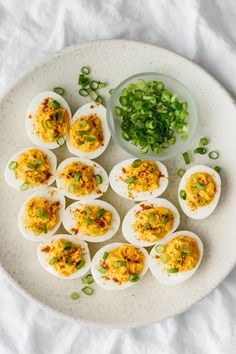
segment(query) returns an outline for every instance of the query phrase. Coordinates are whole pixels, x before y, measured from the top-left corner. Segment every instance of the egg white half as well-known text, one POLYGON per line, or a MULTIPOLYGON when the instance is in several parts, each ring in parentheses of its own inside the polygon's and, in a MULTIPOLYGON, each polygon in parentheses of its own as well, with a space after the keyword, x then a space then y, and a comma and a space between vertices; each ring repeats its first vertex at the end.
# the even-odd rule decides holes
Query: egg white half
POLYGON ((35 192, 28 197, 22 206, 19 213, 18 220, 18 224, 20 231, 21 235, 27 239, 33 241, 40 242, 45 239, 47 239, 56 233, 61 224, 64 211, 65 207, 65 200, 64 196, 57 188, 53 187, 49 187, 35 192), (25 207, 28 201, 29 201, 34 198, 43 198, 52 202, 54 202, 59 201, 60 203, 58 214, 59 219, 57 223, 51 231, 37 235, 30 231, 26 229, 23 221, 24 219, 24 215, 25 207))
POLYGON ((119 228, 120 222, 120 218, 118 213, 114 207, 110 204, 104 201, 100 200, 90 200, 87 202, 81 202, 79 201, 72 204, 66 208, 63 219, 63 225, 68 232, 72 234, 71 229, 75 227, 75 223, 74 212, 77 209, 83 208, 84 205, 95 206, 97 206, 111 212, 112 214, 112 221, 110 229, 104 234, 100 236, 92 236, 84 235, 80 233, 77 233, 76 236, 80 239, 84 240, 88 242, 102 242, 106 241, 110 239, 115 235, 119 228))
POLYGON ((109 185, 109 181, 108 176, 106 172, 102 166, 95 162, 88 159, 76 157, 72 157, 72 158, 65 159, 58 167, 56 175, 56 182, 57 186, 62 192, 65 196, 71 199, 76 200, 87 201, 91 199, 95 199, 101 197, 107 190, 109 185), (65 184, 62 178, 59 177, 61 170, 71 163, 73 163, 74 162, 81 162, 85 164, 94 168, 94 172, 95 176, 97 174, 101 175, 102 179, 102 183, 98 186, 101 193, 96 193, 96 191, 93 192, 88 195, 84 196, 77 196, 73 193, 69 193, 65 188, 65 184))
POLYGON ((197 165, 188 169, 183 176, 180 182, 178 190, 178 198, 180 206, 185 214, 189 217, 193 219, 203 219, 207 217, 213 212, 217 205, 219 201, 221 192, 221 179, 218 173, 214 170, 207 166, 203 165, 197 165), (207 173, 212 177, 215 182, 216 186, 216 192, 214 197, 212 201, 209 205, 201 207, 196 208, 198 209, 193 210, 187 205, 186 201, 180 198, 180 190, 184 190, 186 185, 187 179, 194 173, 196 173, 199 172, 207 173))
POLYGON ((97 148, 97 149, 90 152, 85 152, 81 151, 70 144, 68 135, 67 138, 67 146, 70 152, 75 155, 78 156, 90 159, 94 159, 101 155, 105 150, 106 149, 110 139, 110 133, 107 125, 106 118, 106 108, 102 105, 100 103, 92 102, 84 105, 77 110, 73 116, 71 121, 70 123, 70 127, 82 116, 88 116, 92 114, 95 114, 100 118, 102 127, 103 135, 104 141, 103 139, 103 144, 97 148))
POLYGON ((33 147, 26 148, 21 150, 13 155, 8 161, 5 168, 4 173, 5 179, 8 185, 13 188, 26 194, 29 192, 35 191, 46 187, 50 185, 54 182, 56 177, 57 159, 56 155, 52 152, 51 151, 44 148, 41 148, 33 146, 33 147), (31 149, 37 149, 42 152, 48 157, 51 168, 50 173, 51 171, 51 176, 48 181, 47 183, 39 185, 40 186, 29 186, 28 190, 24 191, 20 191, 20 186, 25 182, 21 179, 16 179, 15 175, 15 171, 8 168, 9 163, 13 161, 17 161, 19 155, 31 149))
POLYGON ((174 216, 174 220, 172 228, 164 237, 163 239, 166 239, 166 237, 175 231, 179 225, 180 219, 179 213, 177 209, 172 203, 165 199, 161 198, 157 198, 155 199, 149 200, 145 202, 142 202, 139 204, 130 209, 126 215, 123 221, 122 228, 122 232, 126 240, 132 244, 141 247, 148 247, 153 245, 156 244, 156 240, 155 242, 150 242, 144 241, 137 239, 137 235, 134 231, 132 227, 136 220, 136 216, 135 215, 137 211, 142 210, 143 210, 141 206, 142 205, 148 205, 152 204, 156 207, 162 207, 167 208, 172 212, 174 216))
POLYGON ((123 283, 120 285, 115 282, 111 280, 105 280, 103 277, 104 274, 101 274, 98 270, 98 269, 100 265, 100 261, 102 258, 105 251, 109 252, 111 250, 124 244, 125 243, 111 243, 101 248, 95 255, 92 260, 91 267, 91 272, 96 283, 103 288, 107 290, 114 291, 122 290, 130 287, 140 282, 143 277, 147 271, 148 269, 148 255, 147 251, 143 248, 139 246, 139 250, 141 250, 144 255, 144 266, 143 271, 139 275, 140 279, 136 282, 132 282, 130 281, 123 283))
POLYGON ((88 246, 86 242, 82 240, 80 240, 76 237, 75 236, 73 237, 69 235, 65 234, 61 234, 59 235, 55 235, 50 237, 50 238, 39 244, 37 251, 37 254, 38 260, 40 264, 46 271, 55 276, 61 279, 67 280, 79 278, 86 274, 90 268, 91 262, 90 254, 88 246), (85 263, 84 267, 83 267, 72 274, 66 277, 64 277, 58 274, 54 269, 54 267, 47 263, 46 260, 48 256, 48 254, 41 251, 41 248, 51 244, 52 241, 55 240, 61 239, 61 238, 65 239, 80 246, 81 246, 84 255, 85 263))
POLYGON ((137 159, 128 159, 121 162, 114 166, 110 173, 109 178, 110 184, 113 190, 118 194, 125 198, 137 201, 141 201, 155 198, 161 195, 166 189, 168 185, 168 172, 166 167, 160 162, 154 161, 159 169, 163 177, 160 178, 160 186, 156 189, 151 192, 147 191, 148 192, 144 192, 128 191, 128 184, 121 180, 123 174, 122 169, 127 167, 133 163, 137 159), (132 198, 130 195, 131 192, 132 198))
POLYGON ((174 285, 182 283, 187 280, 195 273, 199 266, 201 262, 203 255, 203 245, 201 240, 195 233, 188 231, 178 231, 159 241, 152 249, 149 256, 149 268, 151 272, 157 280, 161 283, 165 285, 174 285), (196 240, 200 253, 200 257, 198 262, 196 266, 192 270, 183 272, 173 273, 167 273, 164 269, 165 265, 159 261, 154 257, 158 254, 155 249, 156 245, 164 245, 171 240, 176 237, 182 235, 186 236, 196 240))
MULTIPOLYGON (((71 112, 68 104, 62 96, 52 91, 44 91, 39 94, 33 98, 29 105, 27 109, 25 122, 26 130, 27 134, 29 138, 35 145, 49 149, 55 149, 59 147, 60 147, 56 141, 54 142, 43 142, 36 133, 35 130, 35 122, 34 124, 35 115, 41 103, 48 97, 54 99, 59 102, 61 107, 65 108, 68 113, 69 117, 70 120, 71 118, 71 112)), ((66 133, 64 136, 65 140, 66 138, 66 133)))

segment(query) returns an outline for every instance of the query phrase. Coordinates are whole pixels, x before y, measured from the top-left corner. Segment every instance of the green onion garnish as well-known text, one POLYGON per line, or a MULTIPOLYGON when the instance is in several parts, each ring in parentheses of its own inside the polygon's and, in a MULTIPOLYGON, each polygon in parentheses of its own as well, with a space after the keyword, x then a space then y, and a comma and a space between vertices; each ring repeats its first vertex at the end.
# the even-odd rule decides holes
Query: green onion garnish
POLYGON ((168 270, 167 268, 167 273, 176 273, 180 270, 177 268, 169 268, 168 270))
POLYGON ((62 246, 63 250, 66 250, 71 248, 72 246, 72 242, 68 241, 69 242, 64 242, 62 246))
POLYGON ((221 167, 217 166, 215 166, 214 169, 217 173, 219 173, 221 169, 221 167))
POLYGON ((79 182, 81 177, 81 173, 79 172, 74 174, 74 178, 75 182, 79 182))
POLYGON ((138 274, 131 274, 129 275, 129 279, 131 282, 135 282, 139 280, 140 278, 138 274))
POLYGON ((65 92, 63 88, 59 87, 55 87, 53 90, 54 92, 62 96, 64 93, 65 92))
POLYGON ((25 191, 28 190, 28 189, 30 185, 27 183, 23 183, 22 185, 21 183, 20 189, 21 191, 25 191))
POLYGON ((82 266, 83 268, 86 262, 85 259, 84 259, 80 260, 80 261, 76 263, 75 268, 78 270, 82 268, 82 266))
POLYGON ((86 295, 90 296, 94 293, 94 289, 88 286, 87 286, 83 288, 82 287, 82 292, 86 295))
POLYGON ((38 215, 41 219, 45 219, 47 216, 47 211, 45 210, 41 210, 38 215))
POLYGON ((135 182, 137 178, 134 176, 130 176, 132 177, 128 177, 127 180, 126 178, 124 182, 128 184, 132 183, 136 183, 135 182))
POLYGON ((99 95, 98 95, 95 100, 95 102, 102 104, 104 103, 104 102, 103 98, 99 95))
POLYGON ((84 97, 87 97, 88 95, 88 91, 85 89, 80 89, 79 92, 80 95, 84 97))
POLYGON ((151 227, 152 226, 148 223, 144 223, 144 225, 143 225, 145 230, 149 230, 151 227))
POLYGON ((132 166, 132 167, 136 168, 140 166, 142 164, 142 160, 141 159, 137 159, 133 161, 132 166))
POLYGON ((164 246, 162 245, 158 245, 155 247, 155 251, 158 253, 162 253, 164 250, 164 246))
POLYGON ((100 174, 96 174, 95 177, 95 181, 97 185, 103 184, 102 183, 103 181, 101 175, 100 174))
POLYGON ((86 75, 90 74, 90 70, 89 67, 85 66, 81 68, 81 72, 85 75, 86 75))
POLYGON ((89 124, 85 121, 81 121, 79 124, 80 127, 85 127, 89 124))
POLYGON ((155 222, 156 220, 156 214, 154 212, 150 212, 152 213, 149 213, 148 217, 150 222, 155 222))
POLYGON ((104 269, 104 268, 100 266, 98 269, 98 270, 101 274, 105 274, 106 273, 106 269, 104 269))
POLYGON ((96 80, 92 80, 89 85, 92 90, 97 90, 99 86, 99 84, 96 80))
POLYGON ((18 163, 15 161, 11 161, 8 166, 9 169, 14 170, 18 167, 18 163))
POLYGON ((100 209, 96 212, 96 217, 100 218, 101 217, 105 214, 106 210, 105 212, 105 209, 102 208, 100 209))
POLYGON ((59 146, 63 146, 65 143, 65 138, 61 136, 62 137, 59 137, 58 141, 57 139, 57 143, 59 146))
POLYGON ((165 253, 161 253, 160 258, 161 262, 164 264, 168 263, 169 258, 167 254, 165 253))
POLYGON ((207 138, 203 137, 205 138, 201 138, 199 144, 203 146, 208 145, 208 143, 209 143, 207 138))
POLYGON ((194 148, 194 153, 197 154, 202 154, 200 155, 206 154, 207 150, 207 149, 203 147, 199 147, 195 149, 194 148))
POLYGON ((92 284, 94 281, 92 274, 87 274, 87 275, 81 278, 82 283, 85 284, 92 284))
POLYGON ((59 107, 60 109, 60 103, 57 101, 53 99, 52 99, 49 104, 50 108, 52 108, 54 110, 58 109, 59 107))
POLYGON ((181 170, 180 168, 177 172, 177 176, 181 178, 182 178, 182 177, 186 171, 186 170, 181 168, 181 170))
POLYGON ((84 218, 84 222, 88 224, 93 224, 93 219, 89 218, 84 218))
POLYGON ((216 151, 211 151, 211 153, 210 151, 208 155, 210 159, 218 159, 219 157, 219 153, 216 151))
POLYGON ((45 121, 45 126, 47 129, 51 129, 53 127, 54 123, 52 120, 48 119, 45 121))
POLYGON ((103 260, 106 260, 109 254, 109 252, 105 251, 103 255, 103 260))
POLYGON ((126 266, 126 261, 115 261, 114 264, 115 267, 121 267, 126 266))
POLYGON ((84 137, 85 140, 89 142, 95 142, 96 140, 97 139, 91 136, 88 135, 84 137))
POLYGON ((43 224, 43 229, 44 233, 47 233, 48 232, 48 228, 46 223, 43 224))
POLYGON ((112 94, 114 90, 115 89, 111 89, 110 88, 109 93, 111 96, 112 94))
POLYGON ((180 190, 179 195, 181 199, 186 200, 187 196, 185 191, 184 190, 180 190))
POLYGON ((188 152, 184 152, 183 155, 184 160, 186 165, 190 163, 190 158, 188 152))
POLYGON ((62 113, 61 111, 58 111, 55 113, 56 121, 60 122, 61 121, 62 121, 63 118, 62 113))
POLYGON ((75 188, 76 187, 72 184, 69 184, 68 188, 68 192, 71 193, 73 193, 75 188))
POLYGON ((197 181, 196 188, 199 190, 204 190, 205 188, 205 184, 198 182, 197 181))
POLYGON ((50 265, 52 265, 56 263, 58 259, 57 257, 52 257, 49 262, 50 265))
POLYGON ((79 299, 79 293, 77 292, 72 292, 70 295, 70 299, 75 300, 79 299))

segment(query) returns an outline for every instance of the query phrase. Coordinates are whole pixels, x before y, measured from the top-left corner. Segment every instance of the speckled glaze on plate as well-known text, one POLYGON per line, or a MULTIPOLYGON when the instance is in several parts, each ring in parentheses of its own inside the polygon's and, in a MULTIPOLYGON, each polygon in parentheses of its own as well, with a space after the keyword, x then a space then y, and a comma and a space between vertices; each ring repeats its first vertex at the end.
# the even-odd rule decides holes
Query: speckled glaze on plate
MULTIPOLYGON (((90 325, 122 328, 149 324, 183 312, 214 289, 228 274, 236 263, 236 242, 235 231, 236 227, 235 210, 236 191, 235 166, 236 146, 235 142, 236 120, 236 110, 233 100, 217 81, 195 64, 176 54, 149 44, 119 40, 110 40, 83 44, 70 47, 50 57, 19 79, 3 97, 0 106, 1 115, 0 120, 1 127, 0 136, 1 166, 0 182, 1 204, 0 215, 1 219, 0 230, 0 261, 2 265, 2 271, 22 293, 68 318, 90 325), (138 285, 117 293, 106 291, 93 284, 96 292, 90 297, 82 295, 78 301, 69 300, 69 294, 73 291, 78 291, 82 286, 80 280, 64 281, 47 274, 38 263, 36 253, 37 244, 22 238, 17 227, 17 214, 26 196, 7 186, 3 179, 3 168, 9 157, 18 150, 31 145, 25 130, 24 119, 26 109, 31 99, 41 91, 51 90, 54 86, 60 86, 66 89, 65 98, 69 104, 73 113, 88 100, 78 96, 77 79, 80 66, 89 65, 92 69, 92 76, 102 81, 108 81, 109 87, 104 91, 108 99, 108 90, 129 76, 140 72, 155 71, 171 75, 189 88, 195 99, 199 112, 199 124, 196 136, 192 144, 192 148, 197 145, 200 137, 205 136, 210 140, 209 150, 220 150, 220 158, 217 162, 222 168, 222 192, 219 204, 213 214, 203 222, 188 219, 181 211, 177 199, 177 192, 179 180, 176 176, 177 169, 184 166, 182 156, 165 162, 170 176, 169 186, 162 197, 168 199, 179 208, 181 219, 179 229, 191 230, 200 236, 204 244, 205 254, 201 265, 195 275, 186 283, 169 288, 158 283, 149 271, 138 285)), ((103 155, 96 159, 109 173, 112 167, 120 161, 130 157, 111 141, 103 155)), ((103 199, 111 203, 119 212, 122 219, 127 211, 134 205, 133 201, 128 201, 117 195, 109 188, 103 199)), ((108 242, 125 242, 120 230, 112 240, 99 244, 90 244, 91 256, 108 242)), ((213 168, 216 164, 206 156, 192 156, 193 164, 206 164, 213 168)), ((54 151, 58 157, 59 163, 65 158, 71 156, 65 146, 54 151)), ((57 233, 64 233, 62 226, 57 233)))

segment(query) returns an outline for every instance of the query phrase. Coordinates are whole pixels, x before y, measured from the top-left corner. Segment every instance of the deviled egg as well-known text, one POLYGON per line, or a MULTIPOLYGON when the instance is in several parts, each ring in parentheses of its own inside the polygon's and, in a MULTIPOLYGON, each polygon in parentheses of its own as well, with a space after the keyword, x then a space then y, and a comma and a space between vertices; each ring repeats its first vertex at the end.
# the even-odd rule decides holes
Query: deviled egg
POLYGON ((58 167, 56 179, 57 187, 61 190, 63 194, 69 198, 76 200, 82 200, 95 199, 100 197, 107 191, 109 184, 108 176, 106 172, 99 164, 87 159, 75 157, 73 157, 64 160, 58 167))
POLYGON ((67 103, 64 98, 60 95, 54 92, 49 91, 45 91, 37 95, 30 103, 26 113, 26 117, 25 122, 26 126, 26 130, 30 140, 38 146, 43 147, 50 149, 55 149, 64 144, 69 126, 69 122, 71 118, 71 112, 69 107, 67 103))
POLYGON ((168 173, 166 167, 161 163, 157 161, 153 161, 137 159, 129 159, 124 161, 123 161, 114 166, 110 173, 109 178, 110 184, 113 190, 118 194, 128 199, 136 200, 140 201, 155 198, 162 194, 166 189, 168 185, 168 173))
POLYGON ((180 182, 178 192, 179 203, 184 213, 189 217, 193 219, 202 219, 207 217, 213 212, 217 205, 220 197, 221 191, 221 180, 219 174, 214 170, 204 165, 196 165, 187 170, 183 176, 180 182))
POLYGON ((70 236, 65 234, 55 235, 41 243, 40 244, 37 251, 37 254, 40 265, 47 271, 51 274, 59 278, 66 279, 73 279, 82 277, 89 270, 91 262, 89 250, 86 242, 75 237, 70 236))
POLYGON ((37 191, 32 194, 27 198, 22 207, 19 214, 18 221, 19 228, 21 233, 26 239, 34 241, 41 241, 53 235, 57 231, 61 224, 64 210, 65 208, 65 200, 64 196, 57 188, 53 187, 49 187, 42 190, 37 191))
POLYGON ((143 248, 124 243, 112 243, 103 247, 97 252, 92 260, 91 271, 94 279, 97 284, 105 289, 115 291, 127 288, 139 282, 145 274, 148 268, 148 252, 143 248))
POLYGON ((66 230, 70 233, 79 237, 79 239, 91 242, 102 242, 107 240, 113 237, 113 236, 118 230, 120 223, 120 218, 118 213, 114 207, 108 203, 101 200, 90 200, 87 202, 76 202, 67 207, 64 214, 63 220, 63 224, 66 230))
POLYGON ((142 202, 130 209, 123 220, 122 229, 123 234, 126 240, 132 244, 139 246, 146 247, 151 246, 155 244, 160 240, 172 233, 176 230, 179 224, 180 220, 179 212, 173 204, 167 200, 162 198, 155 198, 157 199, 150 200, 146 202, 142 202))
POLYGON ((109 142, 110 138, 110 133, 107 126, 106 119, 106 110, 104 106, 99 103, 91 102, 80 107, 73 116, 71 121, 67 139, 67 145, 70 152, 75 155, 87 158, 92 159, 96 158, 102 154, 106 148, 109 142))
POLYGON ((56 155, 47 149, 34 147, 29 147, 31 148, 26 148, 18 152, 11 157, 6 166, 4 172, 6 181, 9 186, 20 191, 32 191, 44 188, 50 185, 54 182, 56 173, 57 161, 56 155))
POLYGON ((149 267, 152 273, 159 282, 166 285, 173 285, 181 283, 187 280, 195 273, 201 262, 203 254, 203 245, 200 238, 195 233, 188 231, 178 231, 162 240, 156 245, 152 249, 149 256, 149 267))

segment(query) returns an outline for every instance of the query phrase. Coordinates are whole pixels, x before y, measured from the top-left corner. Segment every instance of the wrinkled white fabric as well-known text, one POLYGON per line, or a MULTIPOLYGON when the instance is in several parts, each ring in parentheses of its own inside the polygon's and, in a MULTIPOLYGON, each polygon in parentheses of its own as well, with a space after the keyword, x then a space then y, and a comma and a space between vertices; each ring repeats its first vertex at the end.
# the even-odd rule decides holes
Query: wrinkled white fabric
MULTIPOLYGON (((236 94, 236 1, 231 0, 71 0, 0 0, 0 94, 23 71, 46 55, 69 45, 97 39, 118 38, 134 39, 150 42, 177 52, 200 64, 225 85, 235 98, 236 94)), ((0 354, 41 354, 94 353, 111 354, 129 353, 208 354, 223 353, 232 354, 236 353, 236 270, 223 283, 206 298, 182 315, 146 327, 128 330, 94 329, 71 323, 43 309, 23 297, 0 275, 0 354)))

